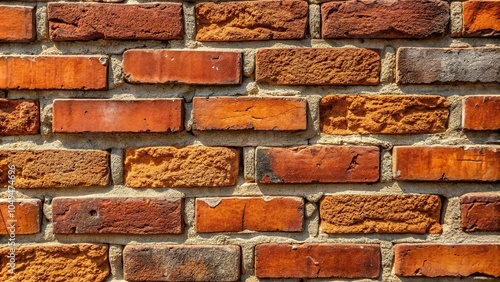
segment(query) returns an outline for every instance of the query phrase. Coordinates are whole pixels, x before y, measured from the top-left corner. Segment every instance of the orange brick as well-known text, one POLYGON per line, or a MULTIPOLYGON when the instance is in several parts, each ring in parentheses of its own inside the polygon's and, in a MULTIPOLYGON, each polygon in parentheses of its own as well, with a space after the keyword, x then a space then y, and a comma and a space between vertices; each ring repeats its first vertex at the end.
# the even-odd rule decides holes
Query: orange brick
POLYGON ((14 234, 35 234, 40 232, 41 220, 40 222, 41 214, 41 208, 42 204, 40 199, 17 199, 13 198, 14 204, 12 209, 12 204, 8 202, 11 199, 0 200, 0 210, 2 218, 1 217, 2 222, 0 226, 0 234, 11 234, 9 227, 13 224, 15 225, 14 234))
POLYGON ((463 125, 464 129, 473 130, 500 130, 500 96, 470 96, 465 98, 463 105, 463 125))
POLYGON ((461 196, 461 226, 463 230, 468 232, 477 231, 489 231, 500 232, 500 193, 495 193, 491 192, 489 193, 471 193, 461 196))
POLYGON ((496 0, 479 1, 473 0, 475 1, 467 1, 462 3, 463 17, 463 36, 475 37, 486 36, 496 37, 500 36, 500 1, 496 0))
POLYGON ((18 6, 0 6, 0 42, 27 42, 34 41, 36 36, 36 30, 34 20, 34 8, 25 6, 22 7, 18 6))
POLYGON ((15 135, 38 134, 40 123, 40 113, 38 100, 16 100, 0 99, 0 135, 15 135))

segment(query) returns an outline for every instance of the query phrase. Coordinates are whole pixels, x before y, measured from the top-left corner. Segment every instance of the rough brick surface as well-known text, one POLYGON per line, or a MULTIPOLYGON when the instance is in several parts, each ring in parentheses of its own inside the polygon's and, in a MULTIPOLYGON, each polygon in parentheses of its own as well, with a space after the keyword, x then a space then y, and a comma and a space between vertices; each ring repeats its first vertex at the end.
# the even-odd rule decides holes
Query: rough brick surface
POLYGON ((235 98, 231 97, 221 97, 217 98, 193 98, 193 129, 198 130, 242 130, 246 129, 263 130, 305 130, 307 127, 307 105, 306 100, 298 98, 244 97, 235 98))
POLYGON ((500 1, 496 0, 490 1, 467 1, 463 3, 463 27, 462 36, 468 36, 472 37, 477 36, 500 36, 500 1))
POLYGON ((230 245, 218 246, 201 245, 199 246, 194 245, 190 246, 184 245, 127 245, 124 250, 124 268, 125 280, 133 282, 140 281, 239 281, 240 275, 240 250, 239 246, 230 245))
POLYGON ((264 244, 256 245, 255 264, 255 273, 257 277, 262 278, 332 278, 336 277, 343 278, 377 278, 380 273, 380 250, 379 245, 373 244, 264 244))
POLYGON ((104 39, 130 39, 134 40, 143 39, 160 40, 183 39, 183 31, 182 5, 178 3, 144 4, 132 5, 101 4, 92 3, 48 3, 48 16, 51 40, 56 41, 87 40, 104 39))
POLYGON ((35 40, 36 34, 35 36, 34 12, 34 8, 26 6, 21 7, 19 6, 0 6, 0 15, 2 15, 0 18, 0 42, 27 42, 35 40))
POLYGON ((135 198, 55 198, 52 202, 53 227, 54 233, 73 234, 112 233, 131 234, 179 234, 183 232, 182 211, 182 199, 154 198, 135 197, 135 198))
POLYGON ((0 150, 0 185, 6 188, 8 179, 8 165, 15 165, 15 188, 36 188, 105 186, 109 184, 109 153, 104 151, 92 150, 0 150))
POLYGON ((290 0, 288 1, 250 1, 219 3, 201 3, 196 5, 196 20, 197 32, 196 39, 199 41, 234 41, 257 40, 286 39, 301 39, 305 37, 308 15, 308 3, 300 0, 290 0))
POLYGON ((239 153, 237 149, 221 147, 188 146, 186 147, 151 147, 127 149, 125 152, 125 162, 124 166, 125 182, 127 186, 138 188, 159 187, 192 187, 215 186, 231 186, 236 184, 239 170, 239 153))
POLYGON ((440 84, 463 83, 500 83, 500 64, 496 63, 500 60, 500 48, 402 48, 398 48, 397 57, 397 82, 400 84, 440 84))
POLYGON ((328 2, 321 5, 322 23, 322 30, 323 38, 423 38, 439 36, 443 36, 446 32, 449 19, 449 5, 446 1, 436 0, 413 0, 379 1, 349 0, 351 1, 338 1, 328 2))
POLYGON ((450 244, 396 244, 395 249, 394 267, 396 275, 407 276, 423 276, 430 277, 453 276, 489 275, 496 277, 500 277, 500 265, 497 260, 500 256, 500 244, 458 244, 454 245, 450 244))
POLYGON ((450 104, 444 97, 428 95, 330 95, 321 99, 320 104, 320 128, 323 133, 338 135, 357 134, 370 134, 374 133, 383 134, 406 134, 429 133, 441 132, 446 130, 448 121, 450 104))
POLYGON ((108 258, 108 247, 104 245, 83 244, 65 245, 34 245, 16 248, 16 271, 14 276, 8 272, 8 262, 9 258, 5 257, 9 254, 10 247, 0 249, 0 280, 7 282, 17 282, 21 281, 26 282, 55 281, 82 282, 101 282, 105 281, 110 272, 108 258))
POLYGON ((129 50, 124 53, 123 68, 125 78, 128 82, 135 83, 174 83, 197 84, 220 85, 241 84, 241 79, 242 57, 240 53, 234 52, 206 51, 147 50, 129 50))
POLYGON ((38 100, 16 100, 0 99, 0 135, 14 135, 37 134, 39 130, 40 116, 39 104, 38 100))
POLYGON ((237 232, 246 230, 255 231, 302 231, 304 216, 304 202, 302 198, 290 197, 267 197, 263 198, 202 198, 196 200, 196 232, 237 232))
POLYGON ((463 128, 470 130, 500 130, 500 96, 470 96, 465 98, 463 105, 463 128))
POLYGON ((305 147, 279 148, 257 148, 257 179, 259 183, 323 183, 346 182, 376 182, 379 178, 379 148, 370 146, 309 146, 305 147))
POLYGON ((164 132, 170 131, 174 132, 183 130, 183 99, 152 99, 130 100, 79 100, 55 100, 53 104, 53 122, 52 126, 53 132, 164 132))
POLYGON ((256 55, 256 80, 259 82, 266 82, 271 84, 286 85, 379 85, 380 61, 380 55, 378 51, 359 48, 291 48, 289 49, 260 49, 256 55))
POLYGON ((25 56, 21 57, 9 56, 0 56, 0 89, 17 89, 40 90, 50 89, 83 90, 103 90, 107 88, 107 64, 102 62, 102 58, 95 56, 25 56))
POLYGON ((461 226, 464 231, 493 231, 500 232, 500 193, 469 193, 461 196, 461 226))
POLYGON ((41 205, 41 200, 37 199, 15 199, 14 205, 14 209, 9 208, 10 202, 6 199, 4 200, 0 200, 0 214, 1 212, 0 234, 11 234, 9 227, 13 224, 15 225, 15 234, 35 234, 40 232, 41 205))
POLYGON ((467 147, 421 146, 410 147, 408 146, 398 146, 393 148, 393 171, 395 179, 404 180, 445 181, 496 181, 500 180, 500 146, 475 146, 467 147))

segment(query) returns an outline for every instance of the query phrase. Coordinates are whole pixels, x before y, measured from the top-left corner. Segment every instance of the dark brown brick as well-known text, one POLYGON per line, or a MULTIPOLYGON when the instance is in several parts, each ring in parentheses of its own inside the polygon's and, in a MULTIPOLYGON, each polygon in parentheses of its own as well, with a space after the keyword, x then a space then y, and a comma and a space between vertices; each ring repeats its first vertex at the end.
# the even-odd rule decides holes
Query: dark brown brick
POLYGON ((36 31, 34 19, 34 8, 26 6, 0 6, 0 42, 27 42, 34 41, 36 37, 36 31))
POLYGON ((461 226, 464 231, 472 232, 473 231, 491 231, 500 232, 500 193, 491 193, 471 193, 461 196, 461 226))
POLYGON ((500 119, 499 115, 500 111, 500 96, 469 96, 465 98, 463 105, 463 125, 464 129, 473 130, 500 130, 500 119))
POLYGON ((462 3, 463 17, 463 29, 462 36, 473 37, 500 37, 500 1, 496 0, 478 1, 466 1, 462 3))
POLYGON ((16 100, 0 99, 0 135, 16 135, 37 134, 39 130, 40 116, 39 104, 38 100, 16 100))

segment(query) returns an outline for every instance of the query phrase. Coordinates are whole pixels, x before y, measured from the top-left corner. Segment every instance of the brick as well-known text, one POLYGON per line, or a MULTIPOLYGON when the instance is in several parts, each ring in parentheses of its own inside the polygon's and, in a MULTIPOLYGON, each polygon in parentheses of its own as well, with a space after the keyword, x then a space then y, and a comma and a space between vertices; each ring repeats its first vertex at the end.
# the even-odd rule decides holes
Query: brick
POLYGON ((257 159, 257 179, 259 183, 325 183, 348 182, 376 182, 379 178, 379 148, 371 146, 307 146, 305 147, 275 148, 258 148, 256 153, 257 159))
POLYGON ((288 0, 286 1, 250 1, 219 3, 200 3, 196 5, 196 21, 197 31, 196 40, 201 41, 234 41, 284 39, 303 39, 305 36, 308 18, 308 6, 307 2, 299 0, 288 0))
POLYGON ((3 15, 0 18, 0 42, 27 42, 34 41, 36 37, 36 31, 34 19, 34 8, 25 6, 0 6, 0 15, 3 15))
POLYGON ((102 57, 94 56, 25 56, 21 57, 9 56, 0 56, 0 89, 16 89, 39 90, 61 89, 62 90, 103 90, 107 89, 107 59, 102 63, 102 57))
POLYGON ((450 103, 444 97, 429 95, 329 95, 322 98, 320 102, 320 130, 324 133, 337 135, 360 134, 408 134, 433 133, 445 131, 448 123, 450 103))
POLYGON ((213 98, 193 98, 193 123, 192 128, 196 130, 243 130, 247 129, 260 130, 273 130, 277 131, 294 130, 305 130, 307 127, 307 105, 306 100, 300 98, 248 97, 217 97, 213 98))
POLYGON ((125 280, 133 282, 140 281, 239 281, 240 277, 240 247, 233 245, 214 246, 210 245, 127 245, 124 249, 123 254, 124 274, 125 280))
POLYGON ((463 27, 462 36, 471 37, 490 36, 496 37, 500 36, 500 1, 495 0, 493 1, 467 1, 462 4, 463 16, 463 27))
POLYGON ((55 198, 52 202, 53 228, 55 234, 90 234, 95 233, 136 234, 180 234, 183 232, 182 209, 182 199, 154 198, 146 198, 142 197, 132 198, 121 198, 55 198))
POLYGON ((195 84, 218 85, 229 85, 241 83, 242 55, 236 52, 204 51, 159 50, 129 50, 124 53, 123 66, 123 70, 126 80, 131 83, 174 83, 195 84))
POLYGON ((136 188, 181 187, 230 186, 235 185, 237 181, 239 169, 239 150, 231 148, 196 146, 178 147, 169 146, 165 147, 130 148, 125 150, 125 159, 124 168, 125 182, 127 186, 136 188))
POLYGON ((496 181, 500 180, 500 146, 475 146, 465 147, 451 146, 447 147, 443 146, 399 146, 393 148, 393 170, 394 178, 400 180, 444 181, 496 181))
POLYGON ((434 234, 443 232, 440 222, 441 201, 438 195, 335 195, 333 196, 325 196, 321 199, 319 210, 321 222, 320 226, 323 232, 328 233, 428 233, 434 234))
POLYGON ((6 187, 8 179, 8 166, 15 165, 15 188, 54 188, 73 187, 106 186, 109 184, 109 153, 105 151, 93 150, 0 150, 0 187, 6 187))
POLYGON ((431 277, 454 276, 488 275, 496 277, 500 277, 500 264, 497 263, 500 256, 500 244, 396 244, 395 249, 394 267, 396 275, 405 276, 422 276, 431 277))
POLYGON ((196 199, 196 231, 201 233, 212 232, 238 232, 247 230, 254 231, 286 231, 291 232, 298 231, 302 231, 304 218, 304 202, 302 198, 292 197, 254 197, 252 198, 202 198, 196 199))
POLYGON ((183 39, 183 26, 182 5, 178 3, 139 4, 133 5, 99 4, 97 3, 48 3, 48 18, 49 22, 50 36, 53 41, 94 40, 99 39, 162 40, 183 39), (132 16, 134 18, 133 25, 130 20, 132 16))
POLYGON ((500 96, 470 96, 465 98, 463 105, 463 128, 470 130, 500 130, 500 117, 497 115, 500 111, 500 96))
POLYGON ((476 231, 493 231, 500 232, 500 193, 491 193, 471 193, 461 196, 461 228, 465 231, 469 232, 476 231))
POLYGON ((53 132, 71 133, 80 132, 175 132, 183 130, 183 99, 151 99, 129 100, 111 100, 69 99, 67 100, 55 100, 53 104, 53 122, 52 126, 53 132))
POLYGON ((436 0, 412 0, 378 1, 351 0, 349 1, 336 1, 325 3, 321 5, 322 24, 322 32, 323 38, 423 38, 444 36, 447 29, 449 18, 449 5, 446 1, 436 0))
POLYGON ((375 244, 280 244, 272 243, 270 244, 261 244, 256 246, 255 255, 255 275, 259 278, 369 278, 377 278, 380 274, 380 250, 379 245, 375 244))
POLYGON ((0 99, 0 135, 18 135, 37 134, 39 131, 40 115, 39 104, 38 100, 16 100, 0 99))
POLYGON ((465 83, 500 83, 500 64, 496 64, 500 59, 500 48, 488 48, 398 48, 397 57, 397 84, 442 84, 465 83))
POLYGON ((6 257, 10 252, 10 247, 5 247, 0 249, 0 281, 15 282, 21 281, 26 282, 55 281, 104 282, 110 273, 108 257, 108 249, 107 245, 84 244, 78 244, 66 245, 58 244, 56 245, 33 245, 21 247, 17 247, 15 251, 16 263, 15 276, 8 272, 10 268, 8 264, 9 258, 6 257))
POLYGON ((37 199, 14 199, 14 209, 10 208, 11 203, 9 203, 10 199, 0 200, 0 211, 1 215, 0 234, 11 234, 9 227, 13 224, 15 224, 15 234, 35 234, 40 232, 41 219, 41 206, 42 208, 41 200, 37 199))

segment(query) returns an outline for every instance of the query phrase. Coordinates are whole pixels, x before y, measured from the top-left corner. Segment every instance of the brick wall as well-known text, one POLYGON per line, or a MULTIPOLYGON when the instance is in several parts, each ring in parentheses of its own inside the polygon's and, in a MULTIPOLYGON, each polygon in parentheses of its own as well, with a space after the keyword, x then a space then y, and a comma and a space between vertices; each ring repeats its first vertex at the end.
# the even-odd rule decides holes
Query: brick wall
POLYGON ((492 281, 500 275, 500 0, 445 1, 441 0, 251 1, 209 2, 104 0, 100 3, 32 1, 0 2, 0 197, 0 281, 324 281, 361 279, 365 281, 415 281, 407 277, 422 277, 420 281, 476 281, 478 275, 492 281), (16 275, 9 274, 12 252, 15 256, 16 275))

